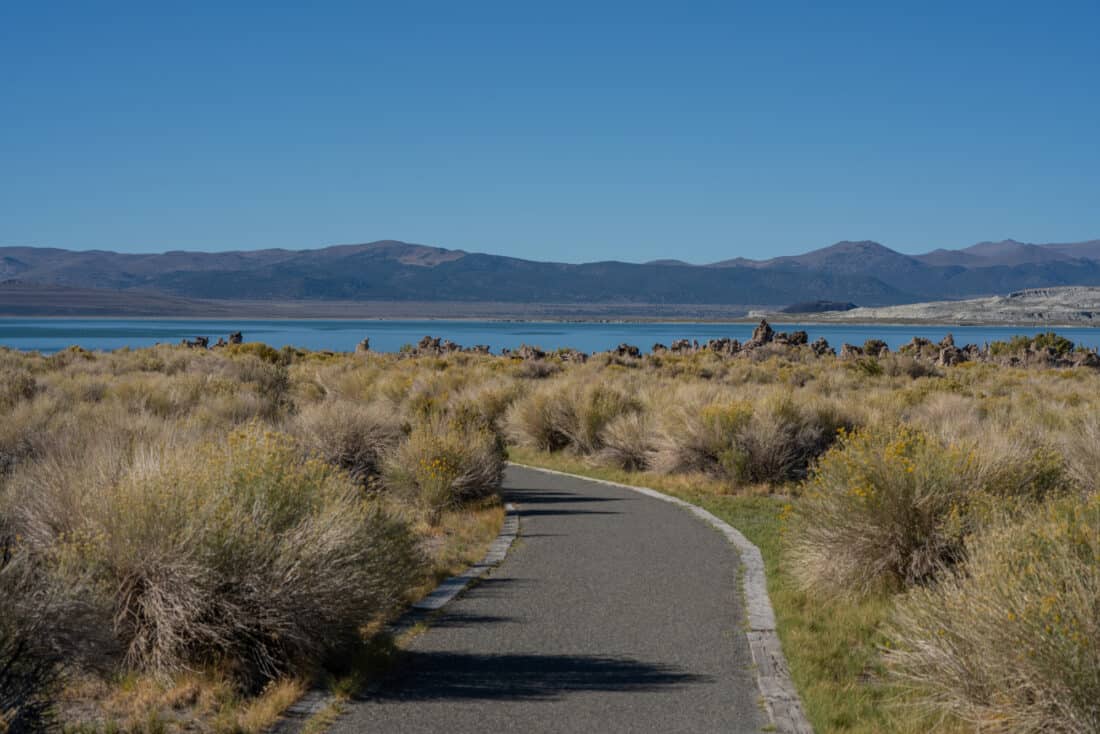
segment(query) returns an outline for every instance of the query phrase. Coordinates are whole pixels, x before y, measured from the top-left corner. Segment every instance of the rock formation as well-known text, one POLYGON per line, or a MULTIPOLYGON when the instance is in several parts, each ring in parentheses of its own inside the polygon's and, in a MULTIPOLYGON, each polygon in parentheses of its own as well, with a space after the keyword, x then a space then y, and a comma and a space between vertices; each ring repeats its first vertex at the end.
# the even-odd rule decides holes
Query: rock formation
POLYGON ((761 320, 760 324, 755 328, 749 341, 746 345, 754 347, 763 345, 771 342, 774 337, 774 331, 766 320, 761 320))
POLYGON ((864 356, 863 348, 853 345, 847 343, 843 343, 838 357, 843 360, 849 360, 864 356))
POLYGON ((824 337, 818 337, 810 346, 810 348, 817 357, 830 356, 836 356, 836 350, 832 348, 824 337))

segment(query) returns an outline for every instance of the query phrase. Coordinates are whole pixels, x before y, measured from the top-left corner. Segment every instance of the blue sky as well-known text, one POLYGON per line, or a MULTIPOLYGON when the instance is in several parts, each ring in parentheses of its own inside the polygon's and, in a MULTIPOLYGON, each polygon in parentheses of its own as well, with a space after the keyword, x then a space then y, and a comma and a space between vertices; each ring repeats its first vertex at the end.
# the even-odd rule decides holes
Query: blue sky
POLYGON ((681 258, 695 262, 796 253, 844 239, 873 239, 908 253, 1009 237, 1027 241, 1072 241, 1100 237, 1100 4, 1089 3, 861 3, 827 8, 824 3, 315 3, 312 8, 224 3, 15 2, 0 5, 0 243, 121 250, 301 248, 388 238, 532 258, 566 260, 681 258))

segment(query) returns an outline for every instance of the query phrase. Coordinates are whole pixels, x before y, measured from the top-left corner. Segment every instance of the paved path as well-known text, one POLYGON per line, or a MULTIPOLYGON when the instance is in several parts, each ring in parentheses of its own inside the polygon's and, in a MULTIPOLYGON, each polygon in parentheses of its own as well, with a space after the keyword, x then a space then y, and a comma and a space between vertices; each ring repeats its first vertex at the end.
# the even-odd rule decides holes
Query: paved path
POLYGON ((353 703, 332 732, 447 732, 452 734, 499 732, 760 732, 765 722, 754 682, 737 583, 735 551, 719 533, 676 506, 620 488, 512 467, 508 471, 503 495, 520 510, 520 536, 502 565, 451 605, 426 633, 413 640, 403 661, 375 692, 353 703))

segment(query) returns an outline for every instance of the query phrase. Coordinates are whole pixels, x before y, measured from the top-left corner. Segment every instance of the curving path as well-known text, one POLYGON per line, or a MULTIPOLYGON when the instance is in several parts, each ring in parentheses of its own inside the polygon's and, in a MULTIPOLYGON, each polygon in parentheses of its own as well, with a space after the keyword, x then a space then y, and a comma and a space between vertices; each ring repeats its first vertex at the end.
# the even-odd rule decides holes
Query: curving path
POLYGON ((520 511, 520 536, 502 565, 451 604, 426 632, 412 642, 401 664, 369 695, 352 703, 332 732, 699 732, 760 732, 765 723, 754 678, 738 585, 736 551, 722 536, 679 507, 613 486, 510 467, 503 493, 520 511))

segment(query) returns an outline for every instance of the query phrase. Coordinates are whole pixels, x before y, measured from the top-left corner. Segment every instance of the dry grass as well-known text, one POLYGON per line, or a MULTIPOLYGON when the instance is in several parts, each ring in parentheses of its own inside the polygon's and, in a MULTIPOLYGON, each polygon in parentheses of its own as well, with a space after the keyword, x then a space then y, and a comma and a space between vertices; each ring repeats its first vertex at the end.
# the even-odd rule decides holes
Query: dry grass
MULTIPOLYGON (((241 717, 266 718, 286 689, 328 660, 320 651, 355 636, 347 608, 316 635, 284 620, 314 613, 302 579, 287 582, 292 593, 238 597, 209 591, 220 579, 273 589, 284 583, 280 568, 296 564, 325 578, 320 594, 336 596, 350 567, 329 573, 330 562, 363 548, 376 516, 428 558, 419 570, 398 562, 374 581, 404 600, 481 554, 500 520, 500 505, 479 497, 498 483, 505 435, 518 448, 610 478, 646 483, 704 503, 766 547, 772 590, 797 680, 819 731, 919 731, 926 718, 891 712, 879 645, 902 588, 935 589, 947 566, 966 577, 967 559, 1005 515, 1025 523, 1068 496, 1097 491, 1100 375, 1090 370, 1037 370, 976 363, 938 369, 901 354, 845 363, 775 346, 736 360, 709 353, 595 358, 585 365, 461 354, 408 358, 398 355, 334 355, 247 345, 213 352, 172 347, 100 353, 71 349, 49 356, 0 351, 0 512, 20 535, 34 597, 52 578, 93 580, 80 602, 120 621, 84 624, 80 645, 96 654, 101 670, 75 665, 63 684, 102 708, 117 694, 137 707, 155 698, 151 719, 123 709, 116 720, 136 730, 162 730, 191 715, 208 728, 247 728, 241 717), (830 452, 840 427, 879 437, 861 452, 847 444, 830 452), (242 431, 274 442, 267 451, 237 452, 228 436, 242 431), (196 608, 217 609, 232 632, 210 633, 196 608), (924 442, 886 455, 901 427, 924 442), (78 680, 100 681, 107 693, 92 695, 78 680), (779 507, 786 502, 792 517, 780 534, 779 507), (289 546, 298 540, 317 549, 297 556, 289 546), (120 644, 130 657, 109 652, 120 644)), ((355 600, 361 629, 375 629, 366 617, 389 604, 355 600)), ((928 715, 953 717, 946 704, 932 703, 928 715)), ((1053 587, 1069 565, 1041 577, 1053 587)))
POLYGON ((285 678, 272 681, 254 696, 242 697, 229 677, 214 670, 182 674, 166 682, 153 677, 131 674, 112 684, 90 677, 71 681, 61 703, 65 730, 75 732, 123 731, 134 732, 180 732, 198 729, 219 734, 258 734, 269 729, 289 706, 305 692, 308 684, 301 678, 285 678))
POLYGON ((1094 494, 1100 493, 1100 439, 1100 420, 1094 412, 1082 417, 1071 426, 1071 430, 1066 431, 1059 443, 1070 474, 1073 479, 1083 491, 1094 494))

